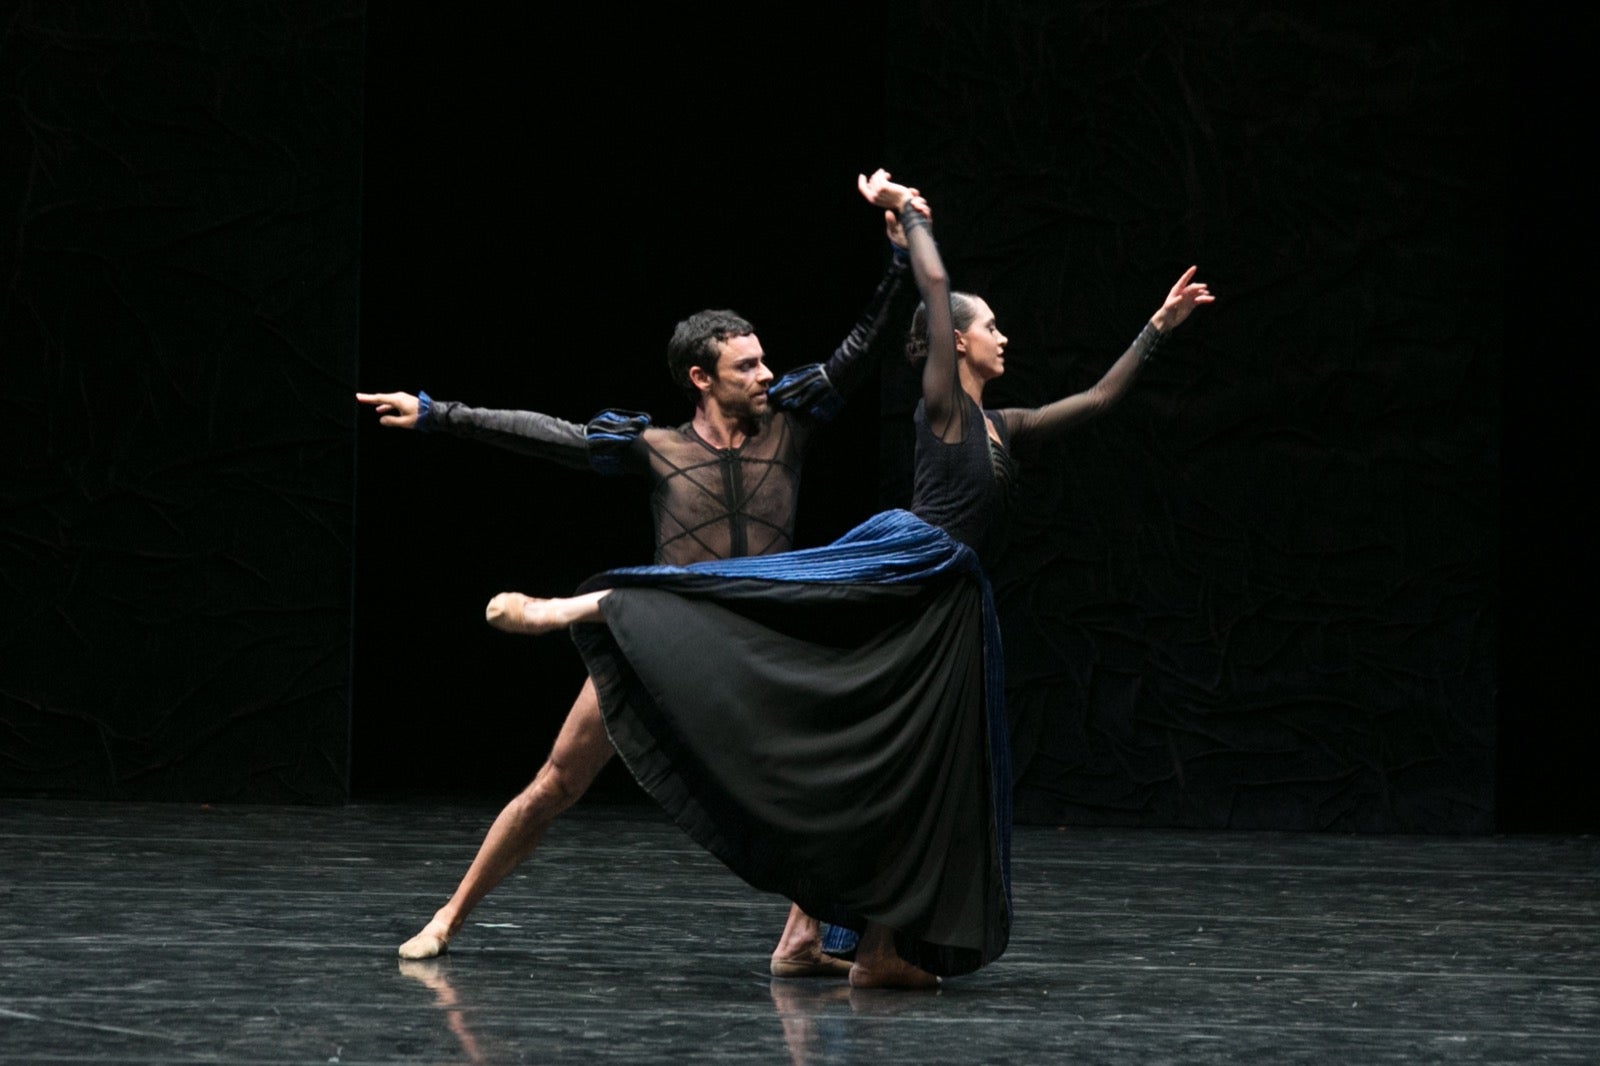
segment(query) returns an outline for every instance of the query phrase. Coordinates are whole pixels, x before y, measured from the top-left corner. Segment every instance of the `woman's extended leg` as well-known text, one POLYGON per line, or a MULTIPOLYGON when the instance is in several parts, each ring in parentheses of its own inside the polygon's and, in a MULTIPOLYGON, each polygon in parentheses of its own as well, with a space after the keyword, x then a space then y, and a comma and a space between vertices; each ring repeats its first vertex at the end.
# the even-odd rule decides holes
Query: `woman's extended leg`
POLYGON ((551 632, 581 622, 599 622, 602 618, 598 604, 610 593, 609 589, 573 597, 554 599, 538 599, 514 592, 499 593, 489 601, 485 611, 486 619, 491 626, 507 632, 534 635, 551 632))

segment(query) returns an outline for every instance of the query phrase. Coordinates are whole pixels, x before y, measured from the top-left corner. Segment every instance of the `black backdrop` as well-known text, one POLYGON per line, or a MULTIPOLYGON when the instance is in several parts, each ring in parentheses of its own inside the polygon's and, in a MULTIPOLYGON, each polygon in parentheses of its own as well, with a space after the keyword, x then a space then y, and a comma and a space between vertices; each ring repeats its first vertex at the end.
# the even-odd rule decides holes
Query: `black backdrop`
POLYGON ((0 336, 5 416, 0 421, 0 598, 0 788, 51 795, 274 801, 341 798, 348 781, 353 416, 343 395, 355 369, 358 292, 362 29, 359 4, 118 4, 38 2, 0 7, 0 199, 6 209, 0 336))
POLYGON ((1021 816, 1030 820, 1373 829, 1483 828, 1491 823, 1495 679, 1496 480, 1504 199, 1502 144, 1506 77, 1497 51, 1506 23, 1494 8, 1346 5, 1312 14, 1241 3, 1182 10, 1157 7, 954 8, 922 21, 892 53, 889 127, 948 213, 941 235, 956 280, 986 296, 1012 338, 1013 371, 990 388, 991 403, 1032 405, 1093 382, 1188 263, 1197 262, 1221 299, 1175 336, 1128 407, 1068 440, 1026 471, 1023 516, 995 577, 1008 649, 1021 816), (997 68, 972 56, 1015 55, 997 68))
MULTIPOLYGON (((1571 522, 1547 471, 1587 484, 1575 351, 1559 343, 1562 272, 1545 250, 1547 224, 1588 225, 1562 169, 1543 164, 1557 138, 1576 28, 1516 20, 1492 4, 1346 5, 1314 16, 1250 5, 888 5, 854 13, 682 9, 633 17, 462 10, 448 16, 283 3, 172 10, 24 4, 4 31, 6 202, 17 205, 5 313, 4 790, 40 794, 318 800, 407 792, 509 794, 533 772, 582 676, 570 645, 505 637, 481 625, 482 602, 501 588, 562 592, 595 570, 647 557, 646 509, 637 486, 546 468, 461 442, 377 430, 347 403, 352 388, 401 388, 582 418, 604 404, 682 415, 660 365, 671 322, 699 306, 733 306, 753 318, 777 367, 820 358, 850 321, 883 265, 882 236, 850 186, 856 172, 882 163, 930 193, 956 284, 987 296, 1012 338, 1010 369, 990 399, 1030 405, 1093 381, 1190 261, 1220 296, 1171 343, 1123 407, 1032 466, 1010 554, 997 571, 1022 765, 1018 811, 1039 821, 1441 831, 1593 824, 1585 771, 1593 729, 1566 688, 1583 643, 1547 611, 1547 588, 1586 598, 1571 522)), ((811 456, 800 529, 806 544, 829 538, 901 491, 906 379, 891 363, 879 405, 860 401, 811 456)), ((613 773, 601 790, 633 795, 613 773)))

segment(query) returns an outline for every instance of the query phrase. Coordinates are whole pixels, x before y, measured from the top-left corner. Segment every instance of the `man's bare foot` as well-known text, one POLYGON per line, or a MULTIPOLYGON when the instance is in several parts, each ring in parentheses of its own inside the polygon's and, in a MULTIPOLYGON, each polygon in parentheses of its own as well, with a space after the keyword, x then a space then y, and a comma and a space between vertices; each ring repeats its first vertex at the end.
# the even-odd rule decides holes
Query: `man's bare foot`
POLYGON ((940 983, 939 977, 915 966, 905 960, 895 951, 893 930, 874 922, 868 922, 858 945, 855 961, 849 973, 849 985, 855 989, 936 989, 940 983))
POLYGON ((506 632, 530 635, 542 634, 566 627, 569 623, 558 608, 559 600, 533 598, 517 592, 504 592, 492 597, 486 608, 486 619, 491 626, 506 632))
POLYGON ((896 957, 891 960, 878 959, 866 964, 858 958, 849 971, 849 983, 852 988, 865 989, 895 989, 916 990, 937 989, 940 985, 940 978, 896 957))
POLYGON ((406 976, 414 978, 430 988, 436 988, 442 984, 447 986, 448 982, 444 975, 444 967, 449 964, 446 960, 436 958, 412 959, 401 958, 398 962, 398 972, 406 976))
POLYGON ((401 945, 398 950, 399 958, 413 960, 434 958, 446 952, 451 933, 447 926, 438 920, 433 920, 426 925, 423 930, 401 945))

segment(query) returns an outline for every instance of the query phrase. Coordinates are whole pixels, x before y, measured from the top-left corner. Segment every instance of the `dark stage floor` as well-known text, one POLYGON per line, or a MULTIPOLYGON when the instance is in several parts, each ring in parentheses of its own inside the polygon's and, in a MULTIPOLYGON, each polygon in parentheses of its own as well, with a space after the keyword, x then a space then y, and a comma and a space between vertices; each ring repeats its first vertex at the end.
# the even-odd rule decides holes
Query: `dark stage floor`
POLYGON ((552 832, 540 857, 489 899, 446 959, 400 964, 393 950, 431 915, 469 861, 493 805, 361 804, 341 809, 225 808, 0 800, 0 1063, 848 1062, 897 1063, 1600 1062, 1600 842, 1592 838, 1399 838, 1020 828, 1015 847, 1016 932, 1004 959, 935 993, 852 992, 841 982, 769 980, 764 963, 786 907, 744 886, 645 807, 584 807, 552 832))

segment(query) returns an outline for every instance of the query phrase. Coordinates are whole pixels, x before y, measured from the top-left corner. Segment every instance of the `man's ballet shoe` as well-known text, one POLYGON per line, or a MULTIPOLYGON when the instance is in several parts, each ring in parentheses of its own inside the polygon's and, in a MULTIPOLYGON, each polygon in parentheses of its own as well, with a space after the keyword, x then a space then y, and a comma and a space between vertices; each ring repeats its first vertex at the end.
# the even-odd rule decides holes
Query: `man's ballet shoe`
POLYGON ((848 961, 821 953, 817 959, 781 959, 773 958, 770 963, 770 972, 773 977, 787 978, 846 977, 851 973, 852 964, 848 961))
POLYGON ((447 934, 440 932, 438 927, 431 923, 420 932, 398 947, 398 954, 401 959, 412 960, 431 959, 443 954, 447 949, 449 938, 447 934))
POLYGON ((860 962, 854 963, 849 972, 850 988, 860 989, 937 990, 941 984, 941 978, 902 961, 897 965, 892 965, 884 969, 866 969, 860 962))
POLYGON ((414 978, 431 987, 447 982, 443 968, 447 964, 439 958, 411 959, 401 958, 398 962, 398 972, 406 976, 414 978))

